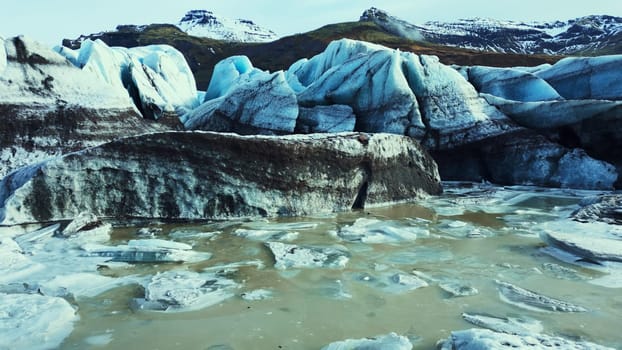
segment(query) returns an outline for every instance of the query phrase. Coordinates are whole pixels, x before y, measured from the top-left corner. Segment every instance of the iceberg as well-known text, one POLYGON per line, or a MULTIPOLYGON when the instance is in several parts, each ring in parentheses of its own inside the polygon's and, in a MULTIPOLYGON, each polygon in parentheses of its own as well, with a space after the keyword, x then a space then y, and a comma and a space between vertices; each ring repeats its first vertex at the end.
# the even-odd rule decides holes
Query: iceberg
POLYGON ((343 268, 349 260, 350 255, 344 248, 326 247, 300 246, 292 244, 287 244, 279 242, 267 242, 266 245, 272 253, 275 259, 275 268, 281 270, 293 268, 343 268))
POLYGON ((74 309, 67 301, 61 298, 44 296, 36 294, 8 294, 0 293, 0 349, 23 349, 44 350, 59 347, 63 341, 73 330, 74 324, 79 318, 74 309))
POLYGON ((335 232, 331 232, 331 234, 343 240, 348 241, 360 242, 369 244, 390 243, 396 243, 416 240, 418 235, 422 235, 426 236, 430 233, 425 229, 414 227, 401 225, 389 221, 383 220, 363 218, 359 218, 351 225, 344 226, 335 232))
POLYGON ((360 339, 349 339, 332 343, 322 348, 322 350, 342 350, 365 349, 401 350, 410 350, 414 347, 407 337, 399 335, 395 333, 390 333, 386 335, 381 335, 373 337, 360 339))
POLYGON ((504 99, 523 102, 529 102, 559 100, 563 99, 557 91, 543 79, 534 74, 517 69, 509 68, 500 68, 480 66, 461 68, 466 72, 469 82, 472 83, 476 90, 482 93, 493 95, 504 99))
POLYGON ((612 100, 622 100, 622 86, 620 83, 620 72, 619 68, 622 63, 622 55, 609 55, 611 56, 589 57, 574 57, 564 58, 549 68, 545 68, 534 73, 539 77, 545 80, 562 96, 567 99, 589 99, 612 100))
POLYGON ((248 75, 259 74, 262 72, 258 69, 254 68, 250 60, 245 56, 232 56, 217 63, 214 67, 212 75, 213 76, 206 91, 202 102, 204 102, 224 96, 233 86, 242 75, 248 75))
POLYGON ((581 306, 557 299, 542 295, 506 282, 496 281, 500 294, 501 299, 509 303, 519 307, 534 310, 565 312, 587 312, 588 310, 581 306))
POLYGON ((145 297, 134 299, 133 303, 136 308, 142 310, 164 311, 171 312, 182 312, 195 310, 205 308, 219 303, 234 296, 234 290, 240 286, 234 281, 215 274, 201 273, 182 270, 173 270, 160 273, 152 277, 150 281, 145 285, 145 297))
POLYGON ((190 262, 195 262, 207 260, 211 257, 211 253, 193 251, 191 246, 187 244, 157 239, 144 239, 140 240, 130 240, 127 245, 121 245, 112 247, 95 244, 87 244, 82 246, 85 256, 103 257, 107 258, 111 261, 133 263, 190 262))
POLYGON ((574 341, 560 337, 534 333, 525 335, 518 335, 496 332, 486 329, 471 329, 467 330, 457 331, 452 332, 448 340, 440 342, 439 350, 463 350, 486 349, 519 349, 542 350, 560 349, 567 350, 613 350, 613 348, 606 347, 586 341, 574 341))
POLYGON ((132 97, 145 118, 158 119, 167 114, 172 114, 180 117, 199 105, 194 77, 183 55, 173 47, 166 45, 153 45, 128 49, 119 47, 109 47, 99 39, 95 41, 86 40, 82 43, 80 49, 76 51, 61 46, 55 49, 75 65, 85 71, 90 71, 97 75, 100 79, 117 88, 127 89, 126 95, 132 97))
POLYGON ((299 104, 304 107, 339 104, 351 106, 357 118, 357 130, 369 132, 386 132, 404 135, 412 128, 420 130, 424 128, 416 96, 410 88, 407 79, 402 70, 402 57, 399 51, 391 50, 375 45, 344 39, 330 43, 325 52, 309 60, 296 62, 288 71, 290 83, 296 79, 303 85, 308 85, 297 94, 299 104))
MULTIPOLYGON (((294 131, 298 114, 298 106, 294 92, 285 81, 285 77, 282 71, 271 73, 255 70, 250 73, 242 74, 237 77, 228 89, 221 88, 221 91, 226 91, 224 95, 207 101, 183 117, 182 121, 186 129, 226 132, 235 132, 241 134, 290 134, 294 131)), ((212 79, 219 80, 219 76, 215 75, 212 79)), ((228 80, 225 76, 223 80, 228 80)))

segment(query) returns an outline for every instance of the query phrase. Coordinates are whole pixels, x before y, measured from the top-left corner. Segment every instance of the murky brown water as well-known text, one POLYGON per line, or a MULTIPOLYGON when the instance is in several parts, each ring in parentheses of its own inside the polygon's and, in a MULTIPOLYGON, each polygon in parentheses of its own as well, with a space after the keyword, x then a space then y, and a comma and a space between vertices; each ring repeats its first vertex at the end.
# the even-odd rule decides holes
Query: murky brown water
MULTIPOLYGON (((188 267, 197 271, 207 267, 250 260, 262 260, 266 268, 242 267, 234 275, 234 279, 243 284, 238 295, 220 304, 197 311, 172 313, 133 311, 129 306, 131 298, 141 296, 140 286, 121 287, 96 297, 79 301, 81 319, 60 349, 131 349, 318 349, 332 342, 349 338, 359 338, 395 332, 409 337, 417 349, 432 349, 439 339, 446 338, 451 331, 476 327, 461 319, 462 312, 489 314, 502 317, 525 316, 542 321, 545 333, 583 339, 622 349, 620 326, 622 318, 622 294, 619 289, 603 287, 588 283, 592 279, 601 277, 603 273, 563 263, 541 252, 544 245, 533 228, 539 223, 555 219, 578 201, 578 197, 547 193, 521 200, 494 201, 494 205, 487 199, 473 200, 477 195, 453 198, 451 192, 442 198, 426 204, 427 208, 415 205, 402 205, 343 214, 330 218, 308 218, 277 220, 268 223, 314 222, 318 227, 301 230, 294 244, 344 245, 353 255, 345 269, 309 269, 280 271, 273 268, 274 259, 263 243, 233 236, 230 232, 240 227, 240 223, 221 229, 220 225, 163 226, 161 238, 166 239, 169 232, 180 229, 222 232, 211 239, 176 239, 193 245, 194 249, 214 253, 210 260, 192 265, 137 265, 129 271, 104 271, 106 275, 125 274, 152 274, 158 271, 188 267), (328 233, 361 217, 382 218, 389 225, 399 223, 428 229, 431 235, 409 242, 394 244, 371 244, 340 242, 328 233), (584 306, 590 310, 585 313, 556 313, 525 310, 503 302, 498 294, 494 279, 506 281, 537 292, 584 306), (367 272, 373 274, 379 270, 423 273, 432 279, 430 286, 399 294, 388 292, 361 281, 358 276, 367 272), (452 298, 434 280, 459 281, 479 289, 478 295, 452 298), (578 271, 574 279, 552 275, 543 268, 544 263, 555 263, 578 271), (244 301, 239 294, 261 288, 270 289, 274 294, 273 298, 259 301, 244 301), (484 234, 479 238, 467 238, 465 233, 475 230, 484 234), (454 206, 464 208, 460 214, 448 215, 454 206)), ((117 229, 113 235, 116 243, 132 238, 136 229, 117 229)))

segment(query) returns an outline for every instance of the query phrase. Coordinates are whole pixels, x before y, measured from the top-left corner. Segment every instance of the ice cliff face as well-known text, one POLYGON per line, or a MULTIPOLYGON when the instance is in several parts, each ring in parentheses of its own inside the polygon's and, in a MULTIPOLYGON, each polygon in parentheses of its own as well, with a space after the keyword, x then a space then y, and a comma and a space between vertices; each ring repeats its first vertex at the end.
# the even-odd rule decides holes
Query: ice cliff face
MULTIPOLYGON (((490 103, 498 108, 519 124, 533 130, 566 147, 585 150, 591 157, 609 162, 616 166, 618 173, 622 170, 622 139, 617 131, 622 125, 622 91, 620 86, 618 68, 622 63, 622 56, 615 55, 589 58, 566 58, 551 67, 547 65, 528 69, 504 69, 485 67, 470 67, 460 69, 490 103)), ((578 168, 577 173, 583 171, 589 172, 591 168, 578 168)))
POLYGON ((610 16, 588 16, 566 21, 559 21, 547 23, 506 21, 479 18, 471 19, 462 19, 455 22, 428 22, 421 25, 414 25, 376 8, 370 8, 364 12, 360 19, 362 21, 372 21, 391 33, 414 40, 422 40, 444 45, 479 50, 508 53, 565 55, 581 53, 586 54, 602 52, 620 52, 620 42, 622 38, 622 18, 610 16))
POLYGON ((210 11, 204 10, 193 10, 186 13, 177 26, 183 31, 190 35, 220 40, 236 42, 270 42, 278 39, 278 36, 271 30, 261 27, 249 20, 241 19, 231 19, 219 16, 210 11))
MULTIPOLYGON (((318 129, 331 120, 343 131, 383 132, 411 136, 421 141, 438 161, 442 176, 446 179, 479 181, 483 179, 506 184, 526 183, 550 186, 585 188, 611 188, 617 176, 615 169, 607 163, 594 159, 571 144, 554 142, 534 131, 520 114, 507 112, 511 108, 533 109, 533 104, 548 100, 549 109, 538 108, 539 113, 549 112, 538 119, 550 127, 558 116, 551 107, 560 105, 558 100, 563 98, 549 82, 539 76, 548 68, 556 72, 560 67, 541 67, 530 72, 519 70, 495 70, 485 67, 463 68, 461 72, 440 63, 436 57, 407 53, 368 43, 343 39, 330 44, 324 52, 314 57, 296 62, 284 73, 268 73, 253 67, 246 57, 233 57, 218 64, 203 105, 184 117, 184 125, 190 129, 275 134, 318 129), (492 100, 502 97, 517 99, 517 107, 508 103, 505 109, 492 100), (498 108, 517 118, 513 120, 498 108)), ((603 109, 597 103, 584 100, 576 105, 563 104, 584 119, 603 109)), ((590 89, 596 92, 607 87, 596 81, 590 89)))
MULTIPOLYGON (((16 37, 0 41, 0 177, 20 167, 54 156, 107 142, 117 138, 143 132, 167 130, 169 128, 149 122, 143 118, 121 81, 120 71, 113 78, 105 67, 94 65, 80 69, 63 56, 25 37, 16 37)), ((98 62, 110 65, 111 60, 101 56, 98 62)))
POLYGON ((326 213, 419 198, 442 191, 435 162, 419 144, 409 137, 385 134, 371 135, 354 133, 271 137, 198 132, 171 132, 150 134, 122 139, 94 148, 71 154, 12 173, 0 183, 0 224, 9 224, 70 218, 87 211, 103 217, 132 217, 174 219, 220 219, 255 216, 300 216, 315 213, 326 213))
POLYGON ((175 49, 167 45, 154 45, 127 49, 119 47, 112 48, 107 46, 102 40, 93 41, 87 40, 82 43, 80 50, 72 50, 65 47, 58 47, 57 51, 82 70, 91 72, 107 83, 112 85, 119 89, 127 89, 126 95, 130 95, 145 118, 158 119, 168 114, 178 117, 197 107, 199 103, 196 90, 194 77, 183 55, 175 49))

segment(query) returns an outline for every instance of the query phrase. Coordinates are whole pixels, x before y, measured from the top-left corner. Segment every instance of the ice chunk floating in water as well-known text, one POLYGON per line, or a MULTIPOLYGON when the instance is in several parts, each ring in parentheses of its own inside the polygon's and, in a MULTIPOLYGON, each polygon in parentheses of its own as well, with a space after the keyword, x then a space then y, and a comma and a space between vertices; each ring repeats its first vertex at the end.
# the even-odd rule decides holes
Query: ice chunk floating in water
POLYGON ((61 298, 43 296, 36 294, 31 295, 25 294, 6 294, 0 293, 0 349, 49 349, 58 347, 61 343, 73 330, 73 325, 78 319, 76 311, 67 301, 61 298))
POLYGON ((299 268, 325 267, 330 268, 344 268, 348 261, 350 255, 345 249, 330 247, 311 247, 280 243, 281 242, 269 242, 265 244, 272 252, 276 261, 274 266, 278 269, 299 268))
POLYGON ((134 305, 139 309, 161 311, 189 311, 207 307, 221 302, 233 296, 234 296, 233 290, 238 287, 237 283, 229 279, 213 274, 201 274, 189 271, 167 271, 156 275, 145 285, 145 298, 134 299, 134 305))

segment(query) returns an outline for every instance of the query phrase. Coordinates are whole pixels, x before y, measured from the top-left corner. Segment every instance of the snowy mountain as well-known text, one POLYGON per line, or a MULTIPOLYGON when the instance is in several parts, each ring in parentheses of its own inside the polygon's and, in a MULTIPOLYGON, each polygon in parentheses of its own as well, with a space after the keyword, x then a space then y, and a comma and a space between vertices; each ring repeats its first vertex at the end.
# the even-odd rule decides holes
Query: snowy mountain
POLYGON ((203 37, 220 40, 235 42, 270 42, 278 39, 277 34, 270 30, 260 27, 250 20, 242 19, 231 19, 218 16, 211 11, 203 10, 191 10, 185 14, 177 26, 183 31, 193 36, 203 37))
POLYGON ((374 22, 388 32, 410 39, 421 40, 443 45, 486 51, 505 53, 561 55, 578 54, 605 54, 622 52, 622 18, 610 16, 588 16, 566 21, 543 22, 528 22, 506 21, 480 18, 468 19, 462 19, 455 22, 427 22, 421 25, 414 25, 376 8, 370 8, 363 13, 360 20, 374 22))

